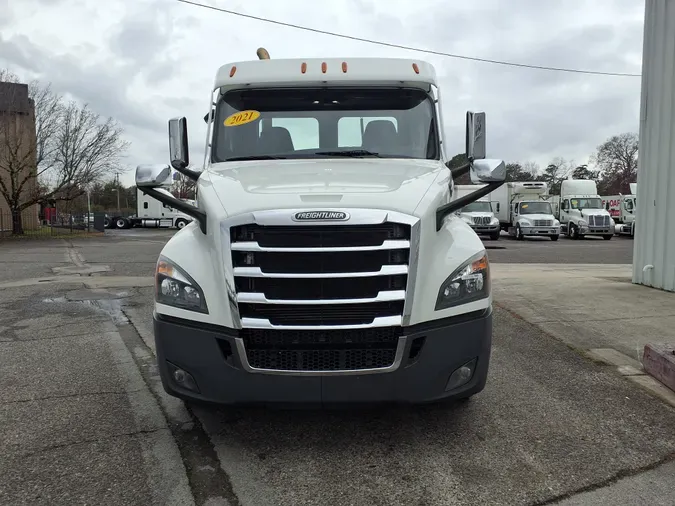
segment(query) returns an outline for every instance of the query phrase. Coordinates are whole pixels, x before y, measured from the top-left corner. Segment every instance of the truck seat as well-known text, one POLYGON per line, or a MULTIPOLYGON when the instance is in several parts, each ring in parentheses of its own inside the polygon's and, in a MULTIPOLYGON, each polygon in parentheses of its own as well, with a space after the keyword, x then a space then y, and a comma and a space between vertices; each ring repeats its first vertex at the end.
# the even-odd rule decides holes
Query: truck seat
POLYGON ((373 120, 366 125, 363 136, 362 148, 369 151, 391 153, 397 148, 398 136, 395 126, 390 120, 373 120))
POLYGON ((259 137, 259 152, 266 154, 280 154, 294 151, 294 145, 290 133, 286 128, 280 127, 264 128, 259 137))

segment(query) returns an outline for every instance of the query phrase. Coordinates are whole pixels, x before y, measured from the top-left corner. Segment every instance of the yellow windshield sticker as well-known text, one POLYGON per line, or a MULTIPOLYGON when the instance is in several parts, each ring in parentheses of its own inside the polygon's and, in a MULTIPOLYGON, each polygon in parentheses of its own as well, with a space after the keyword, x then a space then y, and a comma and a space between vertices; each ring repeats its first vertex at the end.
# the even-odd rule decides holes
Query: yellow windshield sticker
POLYGON ((526 209, 524 208, 528 208, 529 205, 527 204, 523 204, 522 203, 521 208, 526 209))
POLYGON ((260 117, 260 112, 253 110, 246 110, 235 113, 231 115, 225 119, 224 124, 227 127, 238 126, 249 123, 254 121, 260 117))
POLYGON ((578 204, 578 200, 572 199, 571 202, 572 206, 577 206, 578 204))

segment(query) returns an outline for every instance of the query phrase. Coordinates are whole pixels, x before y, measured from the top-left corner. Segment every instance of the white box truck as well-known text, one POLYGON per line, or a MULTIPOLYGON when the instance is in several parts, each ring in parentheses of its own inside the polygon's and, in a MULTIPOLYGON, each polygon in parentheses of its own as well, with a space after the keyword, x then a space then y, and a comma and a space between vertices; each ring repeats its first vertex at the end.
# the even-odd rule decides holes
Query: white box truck
POLYGON ((587 235, 602 236, 606 241, 613 238, 615 224, 609 213, 602 205, 602 199, 597 193, 597 187, 594 180, 583 180, 567 179, 562 181, 559 203, 557 207, 558 217, 561 224, 561 230, 571 239, 581 239, 587 235))
MULTIPOLYGON (((115 215, 106 218, 108 224, 106 228, 113 228, 126 229, 136 227, 153 227, 155 228, 164 227, 181 229, 194 220, 191 216, 175 209, 169 205, 158 200, 144 193, 139 189, 137 189, 137 208, 136 215, 130 216, 121 216, 115 215)), ((166 196, 173 197, 169 191, 165 188, 157 188, 156 191, 166 196)), ((195 202, 187 199, 182 199, 184 202, 191 203, 195 202)), ((162 168, 166 166, 158 166, 162 168)))
MULTIPOLYGON (((479 235, 489 236, 491 240, 498 240, 501 232, 499 221, 495 216, 489 196, 485 196, 469 204, 458 211, 457 215, 462 219, 479 235)), ((472 193, 477 190, 485 187, 487 185, 455 185, 456 196, 461 197, 472 193)))
POLYGON ((524 182, 509 182, 495 190, 490 197, 502 230, 506 230, 510 236, 515 236, 519 241, 528 236, 536 236, 549 237, 553 241, 557 241, 560 234, 560 223, 554 214, 550 199, 547 182, 526 181, 524 182))
POLYGON ((171 396, 220 403, 369 403, 383 401, 414 403, 467 398, 484 389, 489 366, 492 334, 492 299, 489 263, 485 246, 468 224, 453 213, 503 184, 506 171, 504 161, 485 159, 485 113, 467 113, 466 153, 471 163, 452 171, 447 168, 441 102, 433 66, 420 60, 373 58, 314 58, 242 61, 221 66, 210 91, 205 164, 203 171, 190 170, 186 118, 169 120, 170 165, 197 182, 197 207, 159 193, 154 189, 168 177, 170 167, 138 166, 135 181, 143 192, 196 219, 166 242, 157 262, 154 325, 158 367, 164 388, 171 396), (488 185, 462 198, 455 195, 453 177, 469 172, 474 183, 488 185))
POLYGON ((636 183, 630 183, 631 195, 625 195, 622 194, 602 197, 602 205, 610 214, 616 225, 614 231, 618 235, 625 235, 634 236, 634 226, 636 215, 636 194, 637 192, 636 183))

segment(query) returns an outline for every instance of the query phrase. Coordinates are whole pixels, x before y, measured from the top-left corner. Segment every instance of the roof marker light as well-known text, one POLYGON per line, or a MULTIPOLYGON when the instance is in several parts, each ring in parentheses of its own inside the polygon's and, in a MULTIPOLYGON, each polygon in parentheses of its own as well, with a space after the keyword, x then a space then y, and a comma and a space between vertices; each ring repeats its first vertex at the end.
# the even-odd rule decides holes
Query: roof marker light
POLYGON ((301 65, 301 73, 304 74, 306 73, 307 67, 307 65, 304 61, 301 65))
POLYGON ((342 67, 342 72, 345 73, 347 72, 347 64, 346 62, 342 62, 341 69, 342 67))
POLYGON ((236 66, 233 66, 230 71, 229 76, 229 77, 233 77, 236 72, 237 69, 236 66))
POLYGON ((326 73, 327 69, 327 65, 326 62, 323 62, 321 66, 322 73, 326 73))
POLYGON ((416 74, 419 74, 419 68, 417 64, 415 63, 413 63, 412 66, 413 69, 416 74))

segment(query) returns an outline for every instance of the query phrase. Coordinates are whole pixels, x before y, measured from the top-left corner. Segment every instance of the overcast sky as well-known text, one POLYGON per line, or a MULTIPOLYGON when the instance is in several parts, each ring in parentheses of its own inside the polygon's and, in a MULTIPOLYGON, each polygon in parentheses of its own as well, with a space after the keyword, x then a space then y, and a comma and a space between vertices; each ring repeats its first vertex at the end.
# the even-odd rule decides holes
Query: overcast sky
MULTIPOLYGON (((513 161, 535 161, 543 167, 557 155, 585 164, 599 143, 614 134, 638 130, 640 78, 586 75, 509 67, 400 50, 282 27, 165 0, 0 0, 0 67, 8 68, 27 81, 35 78, 52 83, 55 90, 119 120, 132 144, 127 157, 129 168, 141 163, 164 163, 168 162, 167 118, 184 115, 188 118, 192 159, 202 161, 205 130, 204 117, 216 69, 227 62, 254 58, 257 47, 266 47, 273 58, 374 56, 426 59, 436 67, 444 100, 445 129, 452 154, 463 151, 465 110, 484 110, 487 114, 488 156, 513 161)), ((641 73, 643 0, 475 0, 464 2, 444 0, 333 0, 321 2, 306 0, 196 0, 214 6, 336 32, 439 51, 529 64, 637 74, 641 73)), ((128 185, 134 181, 131 170, 123 179, 128 185)))

